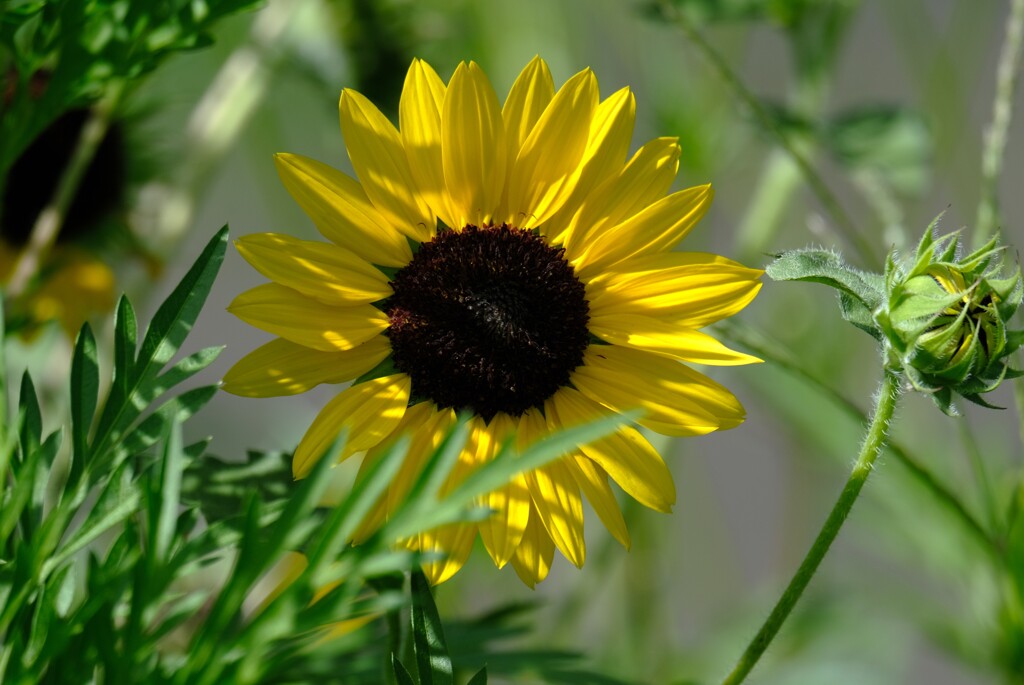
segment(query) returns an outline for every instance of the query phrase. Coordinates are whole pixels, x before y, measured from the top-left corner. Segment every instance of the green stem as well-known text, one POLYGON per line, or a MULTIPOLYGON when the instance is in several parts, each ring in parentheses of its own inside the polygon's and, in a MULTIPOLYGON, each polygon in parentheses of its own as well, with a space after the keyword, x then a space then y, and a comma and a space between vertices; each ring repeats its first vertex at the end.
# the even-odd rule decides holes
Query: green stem
POLYGON ((68 211, 75 197, 81 182, 108 130, 115 112, 123 95, 125 86, 123 82, 115 82, 110 87, 105 97, 94 105, 87 120, 82 129, 71 157, 63 172, 53 196, 34 223, 27 245, 15 264, 7 288, 7 294, 12 298, 20 296, 25 290, 34 274, 36 274, 56 241, 68 211))
POLYGON ((737 685, 742 682, 754 667, 774 638, 806 588, 835 539, 860 493, 886 440, 890 423, 896 406, 900 390, 898 376, 886 369, 881 387, 877 394, 874 414, 859 455, 845 486, 812 546, 778 602, 729 675, 723 680, 722 685, 737 685))
POLYGON ((792 206, 793 195, 801 186, 801 171, 784 150, 774 149, 770 155, 763 169, 753 197, 740 223, 736 238, 737 248, 742 259, 760 259, 776 236, 788 209, 792 206))
POLYGON ((1009 16, 1006 23, 1006 30, 997 70, 997 80, 991 124, 986 131, 982 162, 981 196, 972 241, 975 247, 982 245, 998 227, 998 210, 997 189, 1012 112, 1013 99, 1024 40, 1024 0, 1011 0, 1009 16))
POLYGON ((199 200, 208 187, 211 176, 263 102, 272 85, 278 66, 288 53, 278 45, 302 12, 296 11, 298 3, 274 2, 255 16, 248 40, 227 58, 194 108, 186 125, 182 154, 169 188, 165 189, 158 215, 146 236, 146 249, 156 254, 169 254, 188 231, 199 205, 199 200))
POLYGON ((795 162, 811 190, 823 207, 831 216, 841 234, 866 264, 876 264, 880 261, 871 242, 862 235, 856 225, 843 208, 838 199, 797 146, 755 95, 748 89, 719 53, 693 26, 689 20, 666 0, 662 0, 661 8, 667 20, 672 22, 682 30, 690 41, 714 67, 723 81, 732 89, 734 93, 751 111, 765 130, 774 137, 779 145, 795 162))
MULTIPOLYGON (((780 351, 786 348, 781 344, 768 339, 761 333, 746 325, 731 321, 722 321, 715 328, 723 337, 746 348, 759 357, 806 381, 828 397, 854 420, 862 422, 867 421, 867 417, 855 403, 820 378, 809 372, 797 361, 780 351)), ((961 500, 900 443, 891 440, 887 446, 890 453, 942 504, 961 521, 984 549, 997 557, 1001 554, 999 546, 974 515, 969 512, 961 500)))

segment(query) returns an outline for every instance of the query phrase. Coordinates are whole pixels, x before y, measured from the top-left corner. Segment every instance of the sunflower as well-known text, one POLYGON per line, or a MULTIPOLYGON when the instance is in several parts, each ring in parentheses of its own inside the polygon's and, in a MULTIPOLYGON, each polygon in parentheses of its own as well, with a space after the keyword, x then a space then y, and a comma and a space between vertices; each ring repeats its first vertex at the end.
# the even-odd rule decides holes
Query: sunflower
MULTIPOLYGON (((240 294, 228 309, 243 321, 280 337, 247 354, 226 375, 223 388, 240 396, 261 397, 301 393, 321 383, 355 382, 326 404, 294 452, 293 475, 303 478, 343 428, 349 435, 341 459, 364 452, 364 469, 400 434, 413 436, 403 467, 361 532, 370 533, 409 490, 426 458, 463 411, 471 415, 470 436, 445 487, 451 488, 511 438, 525 446, 557 429, 640 408, 639 426, 668 436, 691 436, 734 427, 744 421, 744 408, 727 389, 684 364, 738 365, 759 360, 727 348, 698 329, 740 311, 757 294, 761 272, 713 254, 672 251, 706 212, 713 194, 708 184, 669 194, 681 153, 675 138, 654 138, 628 158, 635 113, 635 99, 627 87, 601 101, 596 77, 588 68, 569 79, 556 93, 546 62, 535 57, 517 78, 503 106, 479 65, 460 63, 447 85, 422 60, 413 60, 401 94, 398 129, 360 93, 344 89, 340 101, 340 124, 357 180, 322 163, 290 153, 274 158, 284 185, 330 243, 304 241, 278 234, 251 234, 236 243, 242 256, 272 282, 240 294)), ((496 512, 486 521, 446 526, 404 542, 413 549, 442 553, 424 567, 432 583, 444 582, 465 563, 478 533, 497 567, 510 563, 531 588, 548 574, 556 547, 576 567, 584 564, 583 497, 615 538, 628 548, 630 538, 608 478, 645 506, 667 513, 676 499, 672 476, 659 454, 636 427, 628 424, 608 438, 586 444, 546 467, 522 474, 481 501, 496 512)))

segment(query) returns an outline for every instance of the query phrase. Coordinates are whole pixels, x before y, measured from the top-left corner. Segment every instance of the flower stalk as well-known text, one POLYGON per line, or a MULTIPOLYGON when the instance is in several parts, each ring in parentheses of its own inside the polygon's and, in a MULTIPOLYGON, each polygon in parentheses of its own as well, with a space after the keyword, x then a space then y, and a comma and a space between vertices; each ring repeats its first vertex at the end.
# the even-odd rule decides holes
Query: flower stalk
POLYGON ((722 681, 722 685, 737 685, 744 681, 773 640, 805 590, 837 536, 857 499, 886 441, 900 391, 899 377, 891 370, 886 369, 881 387, 877 394, 873 416, 856 462, 840 495, 808 553, 770 614, 727 677, 722 681))
POLYGON ((80 185, 108 130, 124 93, 125 86, 124 82, 116 82, 109 87, 106 96, 94 105, 89 118, 83 127, 71 158, 61 177, 52 199, 42 211, 33 226, 26 248, 16 263, 7 287, 7 295, 13 298, 22 294, 56 242, 66 216, 80 185))

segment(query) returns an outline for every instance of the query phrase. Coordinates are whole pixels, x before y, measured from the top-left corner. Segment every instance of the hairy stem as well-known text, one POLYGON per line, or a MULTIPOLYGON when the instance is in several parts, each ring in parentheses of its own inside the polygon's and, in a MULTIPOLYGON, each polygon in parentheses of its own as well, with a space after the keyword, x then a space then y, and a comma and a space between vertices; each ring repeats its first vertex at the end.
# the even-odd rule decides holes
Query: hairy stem
POLYGON ((862 234, 834 194, 798 147, 756 96, 747 88, 721 55, 695 28, 687 18, 668 3, 663 1, 661 7, 664 15, 684 32, 689 40, 703 55, 715 69, 720 77, 733 91, 737 98, 747 106, 767 132, 772 135, 780 146, 795 162, 810 189, 826 211, 832 218, 841 234, 867 265, 881 263, 873 245, 862 234))
POLYGON ((899 380, 895 374, 886 369, 881 387, 877 394, 873 416, 858 457, 844 488, 809 551, 769 616, 748 646, 728 676, 722 681, 722 685, 736 685, 743 682, 777 634, 809 583, 842 527, 862 489, 886 440, 889 427, 899 396, 899 380))
POLYGON ((13 298, 23 294, 33 275, 37 273, 56 241, 80 184, 108 130, 115 112, 124 92, 124 83, 115 82, 104 97, 94 105, 88 118, 82 129, 71 157, 63 172, 53 196, 38 216, 32 228, 28 243, 15 264, 7 289, 8 295, 13 298))
POLYGON ((974 247, 982 245, 999 226, 997 188, 1001 171, 1009 126, 1011 120, 1013 100, 1024 39, 1024 0, 1011 0, 1009 16, 1006 22, 1006 31, 997 69, 997 81, 991 122, 985 134, 982 163, 981 195, 972 240, 974 247))
MULTIPOLYGON (((863 422, 867 421, 867 417, 858 405, 820 378, 806 370, 799 362, 783 352, 784 346, 769 339, 762 333, 747 325, 731 321, 722 321, 715 328, 725 338, 746 348, 759 357, 806 381, 828 397, 852 419, 863 422)), ((992 536, 964 504, 955 493, 946 486, 900 443, 892 441, 887 444, 888 451, 914 476, 918 483, 931 492, 938 502, 963 523, 966 529, 986 551, 997 556, 1001 554, 999 546, 992 536)))

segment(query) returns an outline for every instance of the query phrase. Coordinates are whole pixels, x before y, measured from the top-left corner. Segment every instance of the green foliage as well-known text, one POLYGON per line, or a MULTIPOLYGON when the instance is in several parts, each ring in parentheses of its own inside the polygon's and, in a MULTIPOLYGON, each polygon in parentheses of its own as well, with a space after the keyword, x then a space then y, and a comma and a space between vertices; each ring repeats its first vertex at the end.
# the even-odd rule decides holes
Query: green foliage
POLYGON ((514 602, 499 606, 473 618, 449 621, 444 629, 455 665, 469 671, 486 668, 490 674, 504 677, 513 682, 529 677, 539 678, 542 682, 563 685, 625 685, 622 681, 585 668, 583 654, 570 650, 534 646, 529 638, 535 630, 536 612, 541 608, 540 604, 531 602, 514 602))
POLYGON ((932 154, 931 134, 922 116, 911 109, 892 107, 873 107, 852 110, 845 112, 828 123, 824 138, 827 147, 841 164, 852 173, 870 173, 878 176, 886 186, 908 195, 920 194, 926 187, 929 179, 932 154))
POLYGON ((428 582, 422 572, 416 571, 411 575, 411 634, 416 666, 417 679, 413 679, 404 665, 394 654, 393 663, 396 678, 399 683, 407 682, 422 685, 453 685, 453 667, 444 635, 444 630, 428 582))
MULTIPOLYGON (((367 579, 403 573, 418 567, 417 555, 392 548, 392 542, 438 525, 480 518, 474 500, 520 471, 550 462, 577 441, 613 431, 622 419, 581 426, 545 440, 521 455, 507 449, 441 500, 436 495, 465 442, 466 424, 462 421, 430 456, 406 500, 381 531, 360 547, 349 546, 352 534, 386 490, 406 458, 407 439, 396 439, 332 511, 320 507, 335 458, 326 454, 307 479, 294 484, 285 455, 251 453, 245 462, 231 463, 204 456, 206 441, 184 445, 181 425, 210 399, 217 386, 202 386, 169 397, 170 391, 211 364, 220 348, 210 348, 175 359, 202 308, 222 262, 227 242, 227 228, 217 233, 157 311, 139 345, 134 310, 123 297, 116 312, 114 361, 108 397, 100 402, 97 344, 88 326, 82 327, 71 364, 70 447, 66 461, 59 458, 64 428, 47 433, 32 377, 23 376, 15 421, 0 423, 0 473, 5 483, 0 504, 0 680, 6 683, 80 683, 83 672, 94 674, 94 682, 194 684, 322 681, 326 674, 346 673, 352 683, 373 682, 377 648, 365 639, 326 639, 331 627, 343 621, 395 611, 404 601, 399 587, 378 582, 370 592, 367 579)), ((417 571, 412 578, 411 629, 419 683, 452 684, 452 667, 438 614, 424 576, 417 571)), ((396 679, 408 678, 396 660, 396 679)))
POLYGON ((1009 276, 1000 275, 1002 251, 994 239, 973 253, 957 259, 958 235, 953 234, 934 239, 934 223, 927 228, 913 256, 901 263, 890 253, 884 274, 870 274, 851 268, 834 252, 813 249, 797 250, 780 254, 765 270, 772 279, 820 282, 839 291, 843 318, 870 334, 883 345, 887 366, 903 374, 915 389, 928 393, 944 413, 956 413, 951 400, 954 393, 976 403, 989 406, 980 396, 997 388, 1005 378, 1019 376, 1019 372, 1011 368, 1009 358, 1022 344, 1022 334, 1007 328, 1024 295, 1024 282, 1019 268, 1009 276))
POLYGON ((155 0, 151 2, 133 2, 129 0, 103 0, 60 2, 40 0, 11 0, 0 14, 0 50, 10 63, 17 82, 8 87, 14 96, 2 109, 0 120, 0 180, 34 137, 65 111, 90 104, 149 73, 173 52, 201 48, 213 41, 209 29, 221 17, 254 7, 259 0, 155 0))
MULTIPOLYGON (((71 447, 66 463, 57 459, 63 428, 44 437, 42 415, 30 375, 23 378, 16 422, 17 438, 4 440, 2 463, 8 472, 0 502, 0 596, 6 597, 0 615, 0 672, 5 682, 39 682, 45 674, 59 683, 63 674, 92 672, 92 666, 76 660, 102 658, 111 635, 103 630, 89 630, 106 606, 105 625, 114 622, 113 606, 104 604, 119 587, 127 591, 133 570, 142 558, 164 564, 172 546, 182 454, 177 428, 183 412, 159 412, 166 407, 186 407, 193 413, 210 395, 210 389, 198 388, 160 405, 160 398, 214 359, 210 354, 181 372, 158 375, 180 346, 202 307, 223 257, 228 232, 224 229, 212 240, 182 284, 174 290, 161 307, 137 358, 134 343, 134 318, 125 299, 119 311, 119 355, 115 362, 115 380, 93 431, 99 383, 96 343, 88 326, 84 326, 75 345, 71 371, 71 447), (147 451, 161 437, 171 436, 155 466, 147 451), (93 547, 102 537, 117 536, 106 556, 93 547), (129 542, 143 530, 147 534, 142 548, 129 542), (165 419, 158 430, 153 417, 165 419), (144 411, 158 409, 143 419, 144 411)), ((140 617, 142 595, 133 593, 132 616, 140 617)), ((130 666, 114 666, 113 675, 130 666)))

